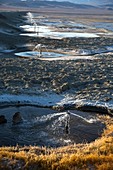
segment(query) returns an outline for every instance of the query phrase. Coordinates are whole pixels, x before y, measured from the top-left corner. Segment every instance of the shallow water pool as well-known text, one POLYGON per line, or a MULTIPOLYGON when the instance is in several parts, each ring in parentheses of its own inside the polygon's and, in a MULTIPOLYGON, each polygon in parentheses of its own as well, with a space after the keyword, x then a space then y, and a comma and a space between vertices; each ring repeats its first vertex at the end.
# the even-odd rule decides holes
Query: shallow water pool
POLYGON ((16 56, 25 57, 38 58, 50 58, 63 57, 68 55, 54 52, 43 52, 41 56, 40 53, 41 52, 35 51, 25 51, 27 52, 23 52, 15 53, 16 56))
POLYGON ((75 111, 70 111, 70 115, 67 114, 67 112, 59 112, 52 110, 51 109, 27 106, 20 106, 18 107, 8 107, 0 109, 0 111, 1 115, 5 115, 6 118, 8 122, 5 124, 0 125, 0 146, 11 146, 19 144, 20 145, 30 145, 49 146, 56 147, 75 143, 84 142, 90 142, 96 139, 101 133, 104 127, 104 123, 103 125, 98 119, 96 115, 85 112, 75 111), (15 124, 15 126, 12 122, 12 118, 15 112, 20 112, 23 119, 23 122, 19 124, 15 124), (67 127, 67 122, 68 124, 68 130, 67 127))

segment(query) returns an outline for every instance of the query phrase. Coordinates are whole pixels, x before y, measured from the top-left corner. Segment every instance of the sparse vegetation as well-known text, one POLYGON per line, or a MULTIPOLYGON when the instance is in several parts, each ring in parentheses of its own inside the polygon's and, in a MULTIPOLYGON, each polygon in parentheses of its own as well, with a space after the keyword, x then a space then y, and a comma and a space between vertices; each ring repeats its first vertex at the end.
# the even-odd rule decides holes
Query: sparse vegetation
MULTIPOLYGON (((72 50, 79 49, 88 49, 86 50, 102 49, 107 46, 111 48, 113 43, 113 37, 111 33, 104 37, 103 33, 108 33, 108 30, 104 29, 94 29, 93 32, 102 33, 101 37, 88 39, 80 38, 65 38, 62 40, 57 40, 48 38, 26 37, 19 36, 22 30, 16 26, 22 25, 26 19, 21 16, 25 15, 25 11, 23 14, 16 12, 18 13, 8 13, 4 15, 0 15, 1 29, 0 35, 1 43, 1 57, 0 68, 1 72, 0 89, 0 94, 4 94, 8 93, 13 94, 37 94, 37 90, 40 89, 54 91, 57 93, 61 93, 70 89, 76 92, 75 99, 85 99, 106 102, 110 101, 113 98, 112 93, 113 86, 112 79, 112 60, 113 54, 101 54, 95 55, 96 60, 91 60, 90 62, 82 60, 72 61, 53 61, 51 62, 47 61, 31 60, 21 59, 14 56, 15 51, 32 50, 37 43, 40 43, 50 47, 52 49, 57 49, 64 48, 65 51, 68 48, 72 50), (28 44, 32 45, 24 47, 24 44, 28 44), (14 51, 7 53, 7 49, 14 51)), ((106 123, 106 128, 101 137, 90 143, 85 143, 77 144, 56 148, 52 148, 33 146, 28 146, 20 147, 22 146, 5 147, 7 146, 0 147, 0 170, 113 170, 113 118, 103 115, 99 116, 103 122, 106 123)), ((47 17, 48 16, 61 19, 66 20, 69 18, 73 21, 84 23, 90 25, 91 22, 112 22, 112 11, 98 10, 92 11, 86 11, 78 9, 73 12, 71 8, 67 10, 67 9, 47 8, 42 9, 34 9, 33 12, 40 12, 47 17)), ((23 10, 19 8, 15 9, 11 7, 1 6, 0 10, 17 10, 23 10)), ((108 113, 112 113, 109 109, 108 113)), ((92 31, 90 28, 88 32, 92 31)), ((65 109, 61 107, 60 110, 65 109)))
POLYGON ((78 144, 57 148, 50 148, 34 146, 28 146, 22 147, 17 145, 16 147, 1 147, 0 150, 0 169, 3 170, 15 169, 16 170, 20 169, 31 170, 29 169, 35 170, 39 170, 37 169, 44 170, 63 170, 77 170, 81 169, 86 170, 90 169, 99 170, 112 170, 113 164, 113 120, 111 117, 107 116, 101 116, 101 119, 103 119, 103 121, 106 121, 106 128, 104 132, 100 138, 91 143, 82 144, 78 144))

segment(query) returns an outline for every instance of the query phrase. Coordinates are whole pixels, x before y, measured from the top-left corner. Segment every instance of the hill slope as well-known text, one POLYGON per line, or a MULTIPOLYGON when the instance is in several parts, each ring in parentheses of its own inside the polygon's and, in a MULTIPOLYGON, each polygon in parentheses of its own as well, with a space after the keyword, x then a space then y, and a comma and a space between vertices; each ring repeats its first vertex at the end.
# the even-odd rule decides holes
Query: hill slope
POLYGON ((94 6, 90 5, 81 4, 77 4, 65 1, 65 2, 52 1, 48 1, 40 0, 41 1, 37 0, 33 1, 34 0, 27 0, 23 1, 19 0, 14 0, 10 1, 6 0, 1 0, 0 4, 4 4, 14 6, 27 7, 31 7, 35 8, 40 7, 53 7, 51 8, 56 7, 64 7, 75 8, 84 9, 95 8, 94 6))

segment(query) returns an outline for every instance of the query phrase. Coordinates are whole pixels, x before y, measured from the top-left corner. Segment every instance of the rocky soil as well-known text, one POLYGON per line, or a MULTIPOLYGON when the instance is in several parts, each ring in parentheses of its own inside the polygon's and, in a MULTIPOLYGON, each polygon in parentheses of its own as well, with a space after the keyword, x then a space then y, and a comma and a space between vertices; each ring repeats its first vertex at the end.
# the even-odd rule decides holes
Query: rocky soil
POLYGON ((15 94, 26 93, 37 94, 38 90, 46 91, 49 90, 55 91, 56 93, 69 92, 75 94, 75 98, 84 99, 82 98, 88 99, 92 99, 106 101, 112 99, 113 80, 113 76, 112 72, 113 70, 112 59, 113 55, 108 54, 110 55, 98 55, 98 59, 94 60, 86 60, 64 61, 44 61, 28 59, 18 58, 17 57, 13 58, 1 58, 0 67, 0 78, 1 76, 0 85, 0 93, 8 93, 15 94))
POLYGON ((43 61, 32 59, 27 59, 16 57, 14 54, 14 52, 32 50, 35 45, 39 43, 43 44, 54 49, 69 49, 74 50, 79 49, 86 49, 90 50, 103 48, 106 46, 113 46, 113 38, 109 36, 110 37, 103 37, 103 36, 96 38, 65 38, 61 40, 56 39, 43 38, 23 37, 19 35, 23 30, 19 26, 25 22, 25 18, 22 17, 25 16, 25 13, 9 13, 4 13, 0 14, 1 31, 0 32, 1 46, 0 61, 0 94, 8 93, 13 94, 37 94, 41 91, 53 91, 59 94, 64 92, 69 93, 75 95, 75 99, 83 99, 104 101, 108 101, 113 99, 113 61, 113 53, 92 55, 95 59, 92 60, 80 59, 70 61, 43 61), (7 53, 3 49, 12 49, 15 51, 7 53), (26 43, 30 43, 32 46, 25 46, 26 43))

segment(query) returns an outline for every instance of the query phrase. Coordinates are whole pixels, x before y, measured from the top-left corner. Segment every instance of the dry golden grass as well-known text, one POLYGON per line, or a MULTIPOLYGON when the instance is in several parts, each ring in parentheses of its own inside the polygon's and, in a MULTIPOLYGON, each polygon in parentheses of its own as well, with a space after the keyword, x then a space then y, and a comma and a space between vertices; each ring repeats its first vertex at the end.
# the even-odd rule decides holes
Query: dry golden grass
POLYGON ((51 148, 31 146, 19 147, 20 146, 12 147, 1 147, 0 150, 0 170, 7 170, 12 169, 19 170, 17 169, 23 170, 21 169, 30 170, 90 170, 88 169, 95 170, 113 170, 113 124, 112 120, 113 119, 108 116, 102 116, 101 118, 105 123, 106 121, 106 128, 103 133, 101 138, 98 139, 93 142, 84 144, 77 144, 59 148, 51 148))

